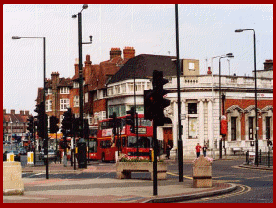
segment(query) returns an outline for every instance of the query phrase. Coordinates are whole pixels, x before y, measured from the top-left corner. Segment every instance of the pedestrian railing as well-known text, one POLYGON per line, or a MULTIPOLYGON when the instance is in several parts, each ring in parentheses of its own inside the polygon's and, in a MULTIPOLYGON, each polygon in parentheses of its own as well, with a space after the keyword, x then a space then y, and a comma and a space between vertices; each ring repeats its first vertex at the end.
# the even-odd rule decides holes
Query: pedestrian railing
POLYGON ((260 149, 258 153, 258 158, 257 158, 258 160, 256 164, 255 158, 256 160, 255 156, 255 152, 251 152, 247 151, 246 154, 246 164, 251 165, 249 164, 254 164, 266 166, 271 167, 273 166, 273 151, 264 152, 263 153, 260 149))

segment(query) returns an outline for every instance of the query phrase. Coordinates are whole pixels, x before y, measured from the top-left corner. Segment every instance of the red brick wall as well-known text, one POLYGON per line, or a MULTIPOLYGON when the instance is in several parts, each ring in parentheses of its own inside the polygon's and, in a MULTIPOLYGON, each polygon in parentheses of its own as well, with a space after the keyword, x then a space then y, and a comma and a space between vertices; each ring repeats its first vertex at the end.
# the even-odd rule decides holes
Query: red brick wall
MULTIPOLYGON (((225 102, 225 111, 230 107, 234 105, 238 105, 240 108, 245 109, 249 106, 251 105, 255 105, 255 100, 253 99, 226 99, 225 102)), ((257 105, 258 109, 262 109, 267 106, 270 105, 274 106, 273 105, 273 100, 258 100, 257 105)), ((245 115, 243 112, 241 119, 241 140, 245 140, 245 115)), ((258 123, 259 129, 258 134, 258 138, 262 138, 261 136, 263 133, 262 124, 263 126, 262 120, 263 119, 258 117, 258 123)))
POLYGON ((106 111, 106 101, 107 100, 104 99, 100 100, 94 101, 93 106, 94 112, 106 111))

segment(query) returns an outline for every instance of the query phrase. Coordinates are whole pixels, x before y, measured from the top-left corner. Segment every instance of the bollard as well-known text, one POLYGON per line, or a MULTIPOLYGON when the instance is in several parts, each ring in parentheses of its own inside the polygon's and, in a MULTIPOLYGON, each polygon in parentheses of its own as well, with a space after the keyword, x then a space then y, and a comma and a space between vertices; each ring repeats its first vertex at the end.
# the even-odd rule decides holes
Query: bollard
POLYGON ((27 155, 27 164, 32 164, 33 166, 34 162, 34 153, 32 152, 28 152, 27 155))

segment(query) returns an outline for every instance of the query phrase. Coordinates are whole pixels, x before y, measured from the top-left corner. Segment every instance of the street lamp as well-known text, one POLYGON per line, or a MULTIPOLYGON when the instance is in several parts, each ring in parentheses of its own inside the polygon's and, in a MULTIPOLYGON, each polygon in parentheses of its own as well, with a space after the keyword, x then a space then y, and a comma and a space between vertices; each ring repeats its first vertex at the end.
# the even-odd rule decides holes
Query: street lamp
MULTIPOLYGON (((82 12, 83 10, 88 8, 88 4, 84 4, 81 11, 76 15, 77 14, 72 15, 72 18, 74 18, 78 17, 78 37, 79 55, 79 95, 80 103, 79 101, 80 107, 80 136, 82 139, 84 135, 84 131, 83 124, 84 124, 83 119, 83 80, 82 61, 82 44, 91 44, 92 42, 92 36, 89 36, 90 40, 90 42, 82 42, 82 12)), ((88 156, 89 158, 89 153, 88 156)))
POLYGON ((255 149, 255 163, 258 167, 258 117, 257 112, 258 114, 257 105, 257 79, 256 62, 256 45, 255 30, 253 29, 236 29, 235 31, 236 33, 246 31, 253 31, 253 38, 254 56, 254 70, 255 88, 255 144, 256 142, 255 149))
POLYGON ((234 57, 232 53, 229 53, 225 55, 219 57, 219 136, 220 134, 219 148, 220 160, 222 157, 222 144, 221 127, 221 59, 224 58, 234 58, 234 57))
POLYGON ((46 89, 46 38, 44 37, 26 37, 12 36, 12 39, 20 39, 24 38, 39 39, 43 39, 43 62, 44 66, 43 79, 43 99, 44 112, 43 113, 44 118, 43 120, 44 134, 44 138, 43 138, 46 142, 46 155, 47 153, 46 162, 46 179, 49 179, 48 168, 48 136, 47 125, 45 109, 46 109, 45 102, 46 97, 45 93, 46 89))

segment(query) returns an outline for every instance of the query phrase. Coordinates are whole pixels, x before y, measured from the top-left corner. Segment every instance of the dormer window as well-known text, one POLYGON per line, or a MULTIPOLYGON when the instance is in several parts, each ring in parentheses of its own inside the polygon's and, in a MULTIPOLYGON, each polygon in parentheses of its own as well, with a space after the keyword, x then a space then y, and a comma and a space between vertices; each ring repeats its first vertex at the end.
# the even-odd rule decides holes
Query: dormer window
POLYGON ((73 88, 79 88, 79 82, 73 82, 73 88))
POLYGON ((61 87, 60 90, 60 94, 69 94, 69 88, 67 87, 61 87))

